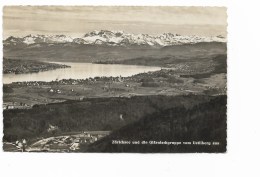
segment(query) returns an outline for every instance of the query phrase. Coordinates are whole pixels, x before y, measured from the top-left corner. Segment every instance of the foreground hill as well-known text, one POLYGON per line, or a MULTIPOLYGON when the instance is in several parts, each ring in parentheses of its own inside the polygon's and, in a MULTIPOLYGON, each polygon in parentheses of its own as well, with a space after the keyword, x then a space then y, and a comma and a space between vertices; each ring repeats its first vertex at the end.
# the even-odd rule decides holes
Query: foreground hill
POLYGON ((161 96, 139 96, 128 98, 123 97, 121 98, 116 97, 108 98, 89 98, 82 101, 69 101, 62 103, 43 105, 35 105, 32 109, 4 110, 3 114, 4 120, 4 135, 3 140, 11 142, 22 138, 31 139, 44 136, 54 136, 47 131, 52 126, 57 126, 57 133, 60 133, 76 131, 88 131, 92 130, 96 131, 105 130, 111 131, 112 130, 116 130, 128 124, 136 121, 149 114, 155 113, 159 110, 165 110, 171 108, 182 106, 188 108, 198 104, 199 103, 206 102, 214 97, 207 96, 191 96, 161 96))
POLYGON ((202 103, 189 109, 182 106, 159 111, 146 116, 145 117, 114 132, 110 135, 99 141, 98 141, 91 145, 86 145, 81 147, 81 151, 92 152, 226 152, 226 96, 219 96, 206 103, 202 103), (150 141, 183 142, 183 141, 192 143, 191 145, 172 145, 158 144, 154 145, 146 144, 112 144, 112 140, 131 141, 150 141), (193 145, 194 142, 219 142, 219 145, 193 145))

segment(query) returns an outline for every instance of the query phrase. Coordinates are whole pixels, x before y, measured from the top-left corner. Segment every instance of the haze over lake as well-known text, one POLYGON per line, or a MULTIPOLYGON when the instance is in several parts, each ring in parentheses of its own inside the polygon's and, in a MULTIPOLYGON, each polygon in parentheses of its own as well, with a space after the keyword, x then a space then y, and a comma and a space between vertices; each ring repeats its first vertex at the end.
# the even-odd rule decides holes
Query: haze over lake
POLYGON ((3 77, 3 82, 4 84, 8 84, 13 82, 34 81, 47 81, 45 82, 53 81, 57 79, 59 80, 64 79, 84 79, 92 77, 93 78, 99 76, 99 77, 103 76, 110 77, 110 76, 115 77, 119 76, 126 77, 134 75, 140 73, 152 71, 156 71, 162 69, 159 67, 143 66, 129 65, 107 64, 101 64, 83 63, 61 62, 54 62, 56 63, 71 66, 71 68, 65 68, 47 71, 37 73, 17 74, 4 74, 3 77))

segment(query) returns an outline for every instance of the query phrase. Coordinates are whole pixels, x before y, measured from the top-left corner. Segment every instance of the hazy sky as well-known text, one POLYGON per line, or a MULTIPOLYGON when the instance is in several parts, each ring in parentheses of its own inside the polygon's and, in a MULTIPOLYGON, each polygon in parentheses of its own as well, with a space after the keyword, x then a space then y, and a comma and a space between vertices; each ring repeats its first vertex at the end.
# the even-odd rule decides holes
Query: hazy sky
POLYGON ((167 32, 191 35, 211 36, 222 35, 226 36, 227 17, 226 8, 220 7, 160 7, 116 6, 5 6, 3 12, 3 32, 4 38, 11 35, 18 36, 24 36, 30 34, 64 34, 74 36, 81 36, 86 33, 95 30, 107 29, 108 30, 122 30, 131 33, 142 33, 155 35, 167 32))

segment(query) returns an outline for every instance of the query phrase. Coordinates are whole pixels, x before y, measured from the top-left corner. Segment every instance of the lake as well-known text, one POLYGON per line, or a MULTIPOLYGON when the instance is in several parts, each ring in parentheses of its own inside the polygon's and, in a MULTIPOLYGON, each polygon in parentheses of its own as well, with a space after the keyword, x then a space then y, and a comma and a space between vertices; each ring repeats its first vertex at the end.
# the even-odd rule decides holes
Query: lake
POLYGON ((3 77, 3 82, 4 84, 8 84, 13 82, 34 81, 47 81, 45 82, 53 81, 57 79, 59 80, 64 79, 84 79, 92 77, 93 78, 99 76, 99 77, 103 76, 110 77, 110 76, 115 77, 119 76, 126 77, 134 75, 140 73, 152 71, 156 71, 161 69, 160 67, 144 66, 131 65, 109 64, 101 64, 83 63, 61 62, 54 62, 52 63, 64 64, 72 67, 70 68, 64 68, 53 70, 36 73, 18 74, 4 74, 3 77))

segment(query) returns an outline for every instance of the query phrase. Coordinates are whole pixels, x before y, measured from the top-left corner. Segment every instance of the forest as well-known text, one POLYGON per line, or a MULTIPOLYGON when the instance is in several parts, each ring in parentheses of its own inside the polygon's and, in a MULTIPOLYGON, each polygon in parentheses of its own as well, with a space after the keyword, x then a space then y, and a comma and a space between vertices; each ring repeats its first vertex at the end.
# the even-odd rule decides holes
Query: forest
POLYGON ((188 108, 184 106, 180 106, 163 110, 147 115, 143 118, 131 124, 125 126, 106 137, 105 138, 90 145, 82 145, 81 151, 88 152, 140 152, 144 153, 159 152, 226 152, 226 130, 227 126, 226 121, 226 96, 219 96, 206 102, 195 105, 191 108, 188 108), (213 145, 209 146, 203 145, 186 145, 182 144, 177 146, 171 145, 165 145, 121 144, 112 144, 112 140, 135 141, 158 141, 191 142, 196 141, 215 142, 219 142, 219 145, 215 146, 213 145))
POLYGON ((85 130, 94 131, 106 130, 111 131, 116 130, 128 124, 139 120, 148 115, 168 109, 182 106, 188 109, 193 106, 203 102, 207 102, 215 97, 209 96, 198 95, 176 96, 162 96, 159 95, 155 96, 134 96, 129 98, 125 97, 95 98, 87 98, 81 101, 68 101, 61 103, 59 103, 36 105, 31 109, 21 109, 5 110, 3 111, 4 121, 4 135, 3 140, 11 142, 21 138, 32 139, 41 137, 45 137, 57 135, 60 133, 85 130), (48 132, 49 126, 56 126, 59 128, 54 132, 48 132))

